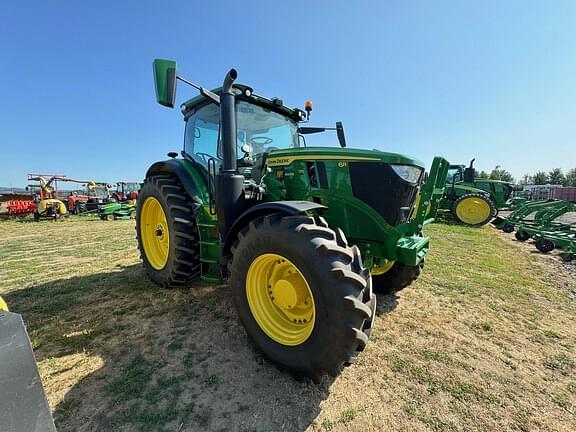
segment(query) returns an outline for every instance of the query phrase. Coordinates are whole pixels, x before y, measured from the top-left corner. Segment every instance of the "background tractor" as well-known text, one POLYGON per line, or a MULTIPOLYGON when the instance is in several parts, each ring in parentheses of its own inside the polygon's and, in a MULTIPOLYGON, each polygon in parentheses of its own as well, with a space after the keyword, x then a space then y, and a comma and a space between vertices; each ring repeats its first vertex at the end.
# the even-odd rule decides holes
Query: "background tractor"
POLYGON ((140 189, 142 185, 138 182, 133 182, 121 181, 116 183, 116 189, 111 194, 112 199, 118 202, 122 202, 132 200, 136 200, 138 196, 140 189))
POLYGON ((471 226, 481 226, 490 222, 497 214, 499 210, 507 207, 507 202, 511 195, 513 188, 511 183, 498 180, 485 179, 476 177, 476 172, 473 167, 474 159, 472 159, 469 166, 459 165, 450 165, 448 173, 445 195, 440 205, 440 209, 450 210, 454 219, 460 223, 471 226))
POLYGON ((432 216, 444 189, 448 163, 442 158, 435 158, 427 183, 423 185, 424 167, 421 162, 399 154, 343 148, 311 148, 304 145, 298 126, 310 116, 311 104, 307 104, 308 116, 303 110, 287 108, 281 99, 257 96, 249 86, 234 84, 237 72, 229 70, 221 87, 210 91, 177 75, 175 61, 154 60, 154 71, 157 102, 168 107, 174 107, 177 79, 200 90, 200 95, 182 104, 180 108, 186 122, 182 158, 169 152, 170 159, 154 163, 148 170, 137 202, 136 231, 143 264, 150 278, 163 287, 185 285, 197 279, 215 282, 228 281, 239 317, 249 336, 267 357, 290 372, 316 380, 325 373, 335 375, 364 349, 371 332, 376 306, 372 288, 380 291, 401 289, 411 283, 420 273, 429 245, 429 238, 420 234, 430 205, 432 216), (414 209, 418 193, 421 205, 414 209))
POLYGON ((69 194, 66 201, 68 211, 79 215, 88 212, 93 212, 98 210, 99 206, 110 201, 110 186, 105 182, 87 181, 77 180, 66 178, 65 182, 80 183, 85 184, 85 189, 82 191, 75 191, 69 194))

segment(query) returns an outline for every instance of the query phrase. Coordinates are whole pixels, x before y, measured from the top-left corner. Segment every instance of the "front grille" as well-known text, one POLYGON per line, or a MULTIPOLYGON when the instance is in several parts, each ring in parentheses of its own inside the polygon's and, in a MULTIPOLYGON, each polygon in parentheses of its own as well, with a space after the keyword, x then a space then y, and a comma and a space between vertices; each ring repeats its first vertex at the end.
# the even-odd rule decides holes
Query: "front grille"
POLYGON ((363 201, 378 212, 390 225, 395 226, 406 221, 409 215, 409 209, 411 209, 416 197, 417 190, 417 186, 409 183, 405 181, 396 174, 389 164, 385 163, 363 162, 350 162, 349 167, 353 196, 363 201))

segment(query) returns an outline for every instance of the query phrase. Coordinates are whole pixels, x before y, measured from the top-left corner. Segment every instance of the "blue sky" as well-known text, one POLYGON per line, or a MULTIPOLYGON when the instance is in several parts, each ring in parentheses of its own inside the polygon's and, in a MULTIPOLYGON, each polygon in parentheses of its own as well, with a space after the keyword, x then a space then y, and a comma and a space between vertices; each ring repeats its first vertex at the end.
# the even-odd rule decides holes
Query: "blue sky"
MULTIPOLYGON (((344 123, 349 146, 379 149, 413 155, 428 163, 439 153, 454 162, 465 162, 476 156, 478 168, 490 169, 498 163, 518 177, 539 169, 576 168, 576 2, 572 0, 536 1, 440 1, 306 2, 250 1, 240 2, 142 1, 61 1, 3 2, 0 6, 0 90, 3 100, 0 106, 0 186, 25 186, 27 172, 39 171, 99 180, 141 179, 148 165, 182 146, 183 124, 179 112, 155 104, 151 64, 154 57, 178 59, 180 74, 207 87, 218 86, 229 67, 237 68, 240 81, 251 85, 258 94, 282 97, 288 106, 302 106, 307 99, 315 101, 311 125, 329 126, 339 119, 344 123)), ((196 94, 191 88, 179 87, 179 101, 196 94)), ((324 136, 322 142, 336 145, 335 136, 324 136)))

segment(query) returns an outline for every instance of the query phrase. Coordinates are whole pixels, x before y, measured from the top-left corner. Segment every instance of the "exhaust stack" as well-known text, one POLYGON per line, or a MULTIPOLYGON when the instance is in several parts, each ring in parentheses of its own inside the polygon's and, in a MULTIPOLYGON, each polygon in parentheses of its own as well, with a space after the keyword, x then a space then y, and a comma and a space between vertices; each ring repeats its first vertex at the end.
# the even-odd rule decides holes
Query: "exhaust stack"
POLYGON ((235 97, 232 86, 237 76, 236 69, 231 69, 225 77, 220 98, 220 133, 223 159, 221 168, 215 177, 215 195, 216 211, 218 216, 220 236, 224 238, 233 224, 245 210, 245 200, 243 184, 245 178, 237 171, 236 138, 236 122, 235 97))

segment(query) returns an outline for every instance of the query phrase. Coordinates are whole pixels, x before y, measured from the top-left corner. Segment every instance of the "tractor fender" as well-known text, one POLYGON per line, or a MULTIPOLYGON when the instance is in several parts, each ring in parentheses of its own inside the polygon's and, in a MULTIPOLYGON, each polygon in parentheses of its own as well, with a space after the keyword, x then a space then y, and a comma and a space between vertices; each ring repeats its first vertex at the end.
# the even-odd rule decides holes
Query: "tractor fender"
POLYGON ((274 201, 258 204, 251 207, 242 213, 240 217, 233 223, 224 241, 222 251, 222 257, 229 255, 231 247, 236 239, 239 232, 253 220, 266 215, 274 213, 282 213, 288 215, 296 215, 303 214, 312 210, 325 209, 326 206, 313 202, 307 201, 274 201))
POLYGON ((202 205, 201 197, 203 196, 196 183, 181 161, 181 159, 171 159, 168 160, 156 162, 150 167, 146 173, 146 178, 154 175, 165 174, 173 174, 177 176, 180 182, 192 200, 196 202, 197 204, 202 205))

